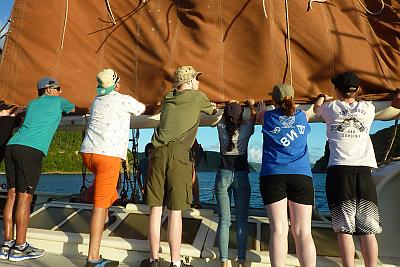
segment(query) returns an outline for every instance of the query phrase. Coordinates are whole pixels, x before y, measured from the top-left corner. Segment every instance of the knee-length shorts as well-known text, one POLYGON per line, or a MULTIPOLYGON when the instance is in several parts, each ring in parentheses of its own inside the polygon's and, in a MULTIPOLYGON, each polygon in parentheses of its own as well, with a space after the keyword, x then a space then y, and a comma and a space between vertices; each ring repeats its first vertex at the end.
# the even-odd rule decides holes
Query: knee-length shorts
POLYGON ((382 230, 377 202, 376 186, 371 175, 371 168, 362 166, 330 166, 328 170, 326 181, 326 192, 332 219, 333 231, 358 235, 379 234, 382 230))

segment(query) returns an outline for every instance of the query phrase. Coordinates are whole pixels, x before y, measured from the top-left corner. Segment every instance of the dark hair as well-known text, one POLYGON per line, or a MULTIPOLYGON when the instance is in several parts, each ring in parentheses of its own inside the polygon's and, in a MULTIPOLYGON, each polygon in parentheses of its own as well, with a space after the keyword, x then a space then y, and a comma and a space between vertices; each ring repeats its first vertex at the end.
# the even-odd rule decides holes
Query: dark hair
POLYGON ((147 143, 149 144, 146 144, 144 151, 147 158, 149 157, 149 153, 151 148, 153 147, 152 143, 147 143))
POLYGON ((46 91, 46 88, 41 88, 43 89, 38 89, 38 95, 39 97, 43 95, 46 91))
POLYGON ((227 116, 228 112, 227 111, 229 107, 228 106, 230 105, 226 105, 224 109, 224 120, 226 128, 229 138, 229 142, 227 151, 229 152, 232 151, 235 146, 235 145, 232 140, 233 136, 239 128, 240 126, 241 120, 236 120, 231 116, 227 116))
POLYGON ((287 96, 285 97, 284 97, 281 103, 279 103, 280 106, 282 110, 286 117, 287 116, 293 116, 295 112, 296 108, 295 104, 291 96, 287 96))
POLYGON ((335 86, 338 92, 342 97, 346 99, 351 98, 355 98, 357 96, 357 92, 359 88, 360 87, 348 87, 350 88, 337 87, 335 86))

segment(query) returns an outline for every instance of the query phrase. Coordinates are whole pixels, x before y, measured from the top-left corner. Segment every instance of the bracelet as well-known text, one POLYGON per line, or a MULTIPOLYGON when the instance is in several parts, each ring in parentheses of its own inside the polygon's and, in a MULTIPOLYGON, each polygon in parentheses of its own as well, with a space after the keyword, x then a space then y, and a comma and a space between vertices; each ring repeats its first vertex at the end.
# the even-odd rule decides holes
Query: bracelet
POLYGON ((325 102, 326 98, 326 95, 324 94, 320 94, 317 96, 317 100, 318 99, 322 97, 323 97, 325 102))

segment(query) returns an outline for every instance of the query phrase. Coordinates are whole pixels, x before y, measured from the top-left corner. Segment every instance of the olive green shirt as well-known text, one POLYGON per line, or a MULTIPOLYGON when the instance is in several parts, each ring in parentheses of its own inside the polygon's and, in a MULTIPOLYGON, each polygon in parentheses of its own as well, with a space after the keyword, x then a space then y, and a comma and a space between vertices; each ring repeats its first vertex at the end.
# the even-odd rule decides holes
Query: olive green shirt
POLYGON ((199 124, 200 113, 203 112, 210 115, 213 114, 214 109, 211 103, 203 92, 196 90, 189 90, 179 91, 173 90, 164 96, 162 103, 160 122, 152 138, 152 143, 154 147, 162 146, 171 142, 182 142, 191 147, 194 141, 199 124))

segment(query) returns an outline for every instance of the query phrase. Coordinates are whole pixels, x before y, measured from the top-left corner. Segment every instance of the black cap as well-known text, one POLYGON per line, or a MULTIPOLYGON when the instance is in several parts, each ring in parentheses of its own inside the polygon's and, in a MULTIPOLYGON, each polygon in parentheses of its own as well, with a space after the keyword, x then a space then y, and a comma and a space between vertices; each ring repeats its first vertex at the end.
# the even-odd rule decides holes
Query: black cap
POLYGON ((351 72, 346 72, 335 75, 331 80, 332 84, 334 84, 337 89, 344 93, 356 92, 357 91, 360 84, 360 81, 356 74, 355 74, 351 72))

